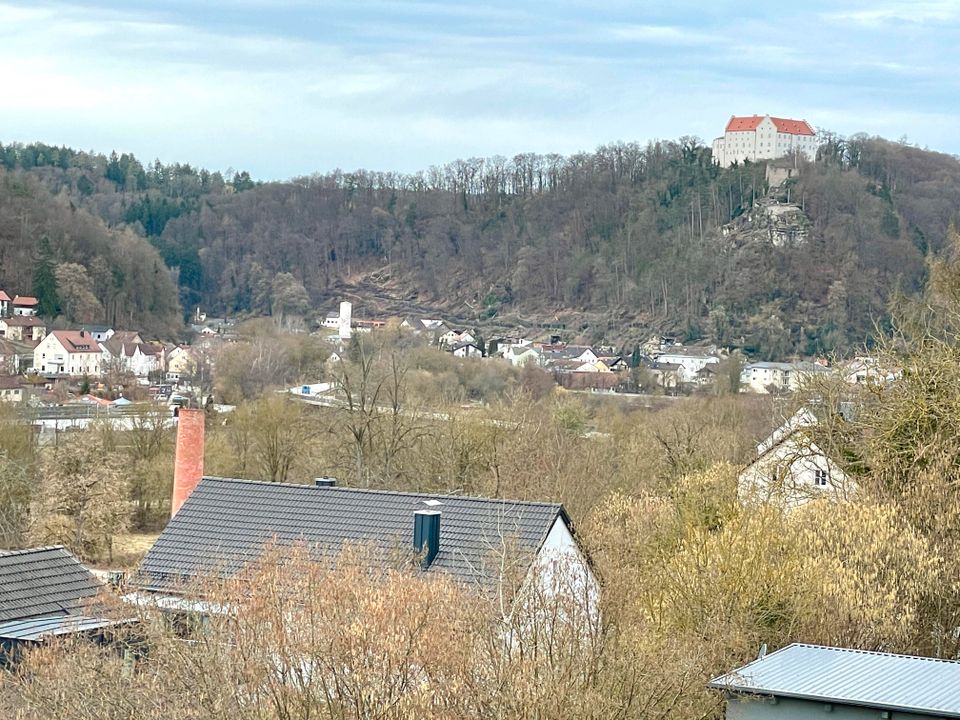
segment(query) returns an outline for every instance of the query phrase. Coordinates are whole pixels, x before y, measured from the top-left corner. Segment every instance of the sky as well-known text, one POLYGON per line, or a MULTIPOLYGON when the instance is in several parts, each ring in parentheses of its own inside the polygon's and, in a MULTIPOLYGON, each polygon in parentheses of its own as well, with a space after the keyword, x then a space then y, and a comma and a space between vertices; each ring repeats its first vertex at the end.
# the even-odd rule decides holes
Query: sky
POLYGON ((0 143, 40 141, 100 152, 132 152, 143 161, 184 162, 213 170, 246 169, 257 179, 282 179, 341 168, 412 172, 459 158, 591 150, 604 143, 698 136, 708 142, 721 133, 729 115, 767 114, 806 119, 816 127, 847 135, 864 132, 955 154, 960 153, 960 0, 805 1, 776 3, 670 0, 498 0, 468 3, 451 0, 71 0, 0 0, 0 143))

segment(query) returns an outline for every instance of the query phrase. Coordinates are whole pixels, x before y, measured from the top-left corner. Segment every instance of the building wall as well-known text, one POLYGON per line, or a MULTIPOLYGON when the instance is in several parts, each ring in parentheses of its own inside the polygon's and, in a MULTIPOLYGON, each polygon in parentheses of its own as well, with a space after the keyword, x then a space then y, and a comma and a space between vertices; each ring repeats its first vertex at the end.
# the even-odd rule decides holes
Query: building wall
POLYGON ((815 159, 817 147, 816 137, 778 132, 771 118, 765 117, 759 124, 756 130, 727 132, 713 141, 714 161, 723 167, 728 167, 735 162, 751 161, 780 158, 798 152, 811 161, 815 159))
POLYGON ((738 479, 738 494, 742 502, 763 502, 770 500, 781 502, 788 507, 797 507, 821 496, 845 497, 852 491, 851 482, 839 467, 822 453, 817 446, 805 440, 804 435, 800 432, 770 450, 742 472, 738 479), (826 485, 817 484, 818 470, 826 485))
MULTIPOLYGON (((882 716, 879 709, 832 704, 828 707, 826 703, 779 697, 774 705, 769 699, 750 696, 734 696, 727 701, 726 720, 809 720, 813 719, 832 720, 877 720, 882 716)), ((897 720, 931 720, 931 716, 926 716, 896 711, 889 715, 897 720)))

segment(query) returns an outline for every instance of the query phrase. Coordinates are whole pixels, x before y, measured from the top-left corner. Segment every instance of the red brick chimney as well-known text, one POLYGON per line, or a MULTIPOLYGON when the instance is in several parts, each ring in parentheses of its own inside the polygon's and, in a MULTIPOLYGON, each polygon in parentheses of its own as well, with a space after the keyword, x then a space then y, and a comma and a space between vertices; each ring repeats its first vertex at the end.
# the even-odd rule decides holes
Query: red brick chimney
POLYGON ((172 498, 171 517, 175 515, 197 485, 203 476, 204 446, 204 427, 205 415, 204 411, 197 409, 180 408, 178 415, 174 482, 172 498))

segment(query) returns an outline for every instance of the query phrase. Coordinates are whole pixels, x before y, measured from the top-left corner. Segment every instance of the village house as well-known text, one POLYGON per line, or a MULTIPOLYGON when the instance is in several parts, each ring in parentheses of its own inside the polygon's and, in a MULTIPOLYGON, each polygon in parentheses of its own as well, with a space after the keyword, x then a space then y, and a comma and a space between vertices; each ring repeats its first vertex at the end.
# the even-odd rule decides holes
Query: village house
POLYGON ((895 718, 899 720, 929 720, 933 718, 960 718, 960 661, 795 643, 769 654, 763 652, 755 661, 710 681, 708 687, 724 692, 727 700, 726 720, 786 720, 827 717, 843 720, 865 720, 869 718, 895 718))
POLYGON ((165 350, 163 346, 142 342, 130 342, 118 337, 121 333, 117 333, 102 345, 104 352, 104 366, 129 372, 137 377, 145 378, 149 375, 163 370, 165 363, 165 350))
POLYGON ((757 457, 738 475, 738 496, 742 502, 774 502, 789 507, 797 507, 819 497, 847 498, 854 490, 854 484, 835 459, 829 456, 815 440, 811 431, 821 422, 813 409, 805 407, 795 413, 757 446, 757 457))
POLYGON ((193 351, 189 346, 176 346, 166 354, 166 369, 168 377, 172 375, 178 380, 183 377, 194 375, 197 370, 198 364, 193 351))
POLYGON ((82 325, 80 329, 89 334, 99 342, 103 343, 110 339, 116 332, 110 326, 102 325, 89 324, 87 325, 82 325))
POLYGON ((184 409, 179 415, 171 520, 142 561, 129 585, 135 590, 129 601, 168 604, 183 596, 184 587, 205 577, 230 577, 258 558, 269 544, 280 553, 301 543, 327 556, 350 546, 365 545, 375 553, 373 562, 395 562, 399 555, 407 554, 421 573, 444 575, 481 592, 495 591, 504 580, 505 563, 512 577, 543 578, 537 569, 564 581, 562 590, 597 603, 599 587, 564 508, 561 504, 338 487, 334 478, 318 478, 313 486, 203 476, 204 412, 184 409))
POLYGON ((37 316, 39 308, 39 302, 37 298, 30 296, 18 296, 14 297, 12 304, 14 316, 37 316))
POLYGON ((96 577, 61 545, 13 551, 0 551, 0 666, 15 662, 21 650, 55 638, 71 635, 79 635, 99 640, 108 628, 131 623, 131 619, 117 619, 94 602, 105 592, 105 587, 96 577))
POLYGON ((7 317, 11 313, 12 301, 11 297, 4 291, 0 289, 0 317, 7 317))
POLYGON ((0 376, 0 402, 14 403, 18 403, 22 402, 29 397, 32 387, 22 376, 0 376))
POLYGON ((804 120, 798 120, 755 115, 743 117, 732 116, 726 126, 724 135, 715 139, 712 145, 713 161, 722 167, 726 167, 746 161, 772 160, 790 155, 798 155, 810 161, 815 159, 818 146, 815 131, 811 125, 804 120))
POLYGON ((794 392, 798 390, 814 376, 828 372, 827 368, 815 363, 805 362, 792 363, 772 362, 759 362, 746 365, 741 372, 740 381, 743 388, 756 393, 763 394, 774 392, 794 392))
POLYGON ((718 365, 720 360, 714 347, 705 348, 685 347, 675 347, 659 350, 652 354, 656 364, 661 367, 666 367, 675 365, 680 367, 679 383, 694 383, 697 379, 697 373, 707 365, 718 365))
POLYGON ((101 376, 103 355, 102 348, 92 337, 83 331, 58 330, 50 333, 39 343, 34 351, 34 368, 39 372, 47 374, 61 374, 96 377, 101 376))
POLYGON ((510 345, 503 349, 502 357, 509 362, 515 367, 522 367, 529 366, 534 367, 542 365, 541 353, 534 347, 530 345, 510 345))
POLYGON ((483 351, 477 344, 472 341, 462 342, 454 346, 452 352, 455 357, 462 358, 482 358, 484 355, 483 351))
POLYGON ((33 316, 14 316, 10 317, 0 318, 0 337, 25 342, 38 342, 46 336, 46 326, 40 318, 33 316))

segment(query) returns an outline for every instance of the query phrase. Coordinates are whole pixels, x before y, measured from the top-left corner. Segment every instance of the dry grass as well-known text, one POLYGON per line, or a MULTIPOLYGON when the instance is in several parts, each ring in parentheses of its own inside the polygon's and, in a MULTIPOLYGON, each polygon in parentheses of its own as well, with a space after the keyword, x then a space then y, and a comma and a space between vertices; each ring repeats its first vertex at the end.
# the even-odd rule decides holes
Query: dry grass
POLYGON ((113 549, 113 560, 109 563, 112 568, 129 568, 135 566, 158 539, 159 533, 134 533, 115 537, 113 549))

